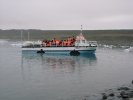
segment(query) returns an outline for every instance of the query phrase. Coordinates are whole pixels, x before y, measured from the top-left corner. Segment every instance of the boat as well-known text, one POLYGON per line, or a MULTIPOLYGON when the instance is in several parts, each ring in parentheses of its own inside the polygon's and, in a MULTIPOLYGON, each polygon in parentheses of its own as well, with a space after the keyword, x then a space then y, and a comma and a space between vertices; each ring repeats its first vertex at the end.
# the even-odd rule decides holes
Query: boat
POLYGON ((66 53, 72 55, 80 55, 82 53, 95 53, 97 46, 97 42, 95 41, 87 41, 85 37, 83 36, 82 32, 82 28, 81 26, 81 30, 80 34, 75 37, 74 36, 72 37, 68 37, 68 38, 64 40, 60 40, 53 38, 55 39, 50 40, 34 41, 27 41, 23 43, 22 47, 22 51, 33 51, 37 53, 66 53))

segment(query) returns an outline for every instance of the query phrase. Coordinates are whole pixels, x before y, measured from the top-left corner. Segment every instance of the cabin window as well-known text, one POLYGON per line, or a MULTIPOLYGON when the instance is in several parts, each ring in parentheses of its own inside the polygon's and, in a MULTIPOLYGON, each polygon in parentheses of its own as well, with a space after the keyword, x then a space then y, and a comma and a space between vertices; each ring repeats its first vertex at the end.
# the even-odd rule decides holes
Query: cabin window
POLYGON ((79 39, 78 41, 77 39, 77 43, 80 43, 79 39))

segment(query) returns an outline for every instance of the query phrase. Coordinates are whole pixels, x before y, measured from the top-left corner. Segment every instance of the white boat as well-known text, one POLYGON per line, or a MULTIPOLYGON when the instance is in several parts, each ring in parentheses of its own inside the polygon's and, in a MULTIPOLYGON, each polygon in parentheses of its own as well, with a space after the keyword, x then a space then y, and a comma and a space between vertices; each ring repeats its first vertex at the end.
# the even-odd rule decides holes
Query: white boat
POLYGON ((34 51, 38 53, 66 53, 74 55, 72 54, 76 55, 74 54, 79 55, 81 53, 95 53, 97 46, 97 42, 95 41, 87 41, 83 35, 82 33, 82 29, 81 27, 81 32, 78 36, 74 37, 69 37, 68 39, 64 40, 58 40, 54 39, 50 41, 44 40, 46 41, 27 41, 23 43, 22 47, 22 51, 34 51))

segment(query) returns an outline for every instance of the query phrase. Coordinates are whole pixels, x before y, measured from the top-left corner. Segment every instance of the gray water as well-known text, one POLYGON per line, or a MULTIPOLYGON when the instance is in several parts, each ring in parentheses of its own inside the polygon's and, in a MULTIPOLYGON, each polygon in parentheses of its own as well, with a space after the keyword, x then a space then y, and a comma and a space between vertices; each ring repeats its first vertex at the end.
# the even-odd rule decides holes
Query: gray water
POLYGON ((98 47, 95 55, 82 55, 78 56, 58 55, 46 55, 48 54, 41 55, 33 53, 22 53, 20 47, 12 45, 15 42, 9 42, 3 40, 3 42, 0 42, 0 100, 82 100, 83 97, 88 95, 100 93, 106 89, 113 88, 125 84, 129 83, 132 79, 133 73, 133 52, 127 52, 122 48, 112 48, 98 47))

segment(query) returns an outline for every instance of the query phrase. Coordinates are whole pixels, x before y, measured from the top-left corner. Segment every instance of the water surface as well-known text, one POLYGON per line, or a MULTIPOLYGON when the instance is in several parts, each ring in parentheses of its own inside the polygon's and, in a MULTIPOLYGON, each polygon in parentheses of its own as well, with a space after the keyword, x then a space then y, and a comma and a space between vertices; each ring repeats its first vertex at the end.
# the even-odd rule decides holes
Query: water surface
POLYGON ((133 72, 133 63, 132 61, 133 57, 133 53, 131 52, 127 52, 122 48, 117 48, 111 49, 113 48, 98 47, 96 54, 91 55, 87 54, 78 56, 58 55, 49 55, 47 54, 41 55, 34 53, 23 53, 22 54, 20 46, 11 45, 15 43, 10 41, 11 42, 4 42, 0 43, 0 100, 81 100, 82 97, 88 95, 98 93, 105 90, 111 88, 128 83, 132 80, 133 72))

